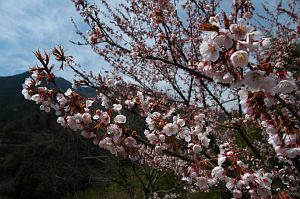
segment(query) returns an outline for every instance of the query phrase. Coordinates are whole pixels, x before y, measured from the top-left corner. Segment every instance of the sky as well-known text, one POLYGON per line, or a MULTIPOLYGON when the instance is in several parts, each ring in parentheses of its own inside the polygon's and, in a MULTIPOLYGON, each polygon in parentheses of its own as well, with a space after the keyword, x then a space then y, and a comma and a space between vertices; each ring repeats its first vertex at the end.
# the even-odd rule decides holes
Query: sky
MULTIPOLYGON (((63 45, 67 51, 67 54, 75 56, 78 62, 94 71, 103 70, 103 61, 96 54, 92 52, 90 46, 78 46, 70 43, 69 41, 80 41, 79 36, 75 33, 75 29, 70 19, 72 17, 82 30, 88 29, 84 25, 79 15, 76 11, 74 6, 70 0, 0 0, 0 76, 7 76, 21 73, 27 71, 29 67, 37 64, 33 52, 39 49, 50 51, 55 45, 63 45)), ((64 76, 68 79, 70 78, 68 73, 62 73, 59 75, 64 76)))
MULTIPOLYGON (((75 33, 75 29, 70 19, 72 17, 82 30, 88 29, 84 25, 71 0, 0 0, 0 76, 7 76, 21 73, 26 71, 31 66, 35 65, 36 61, 32 52, 40 49, 50 51, 55 45, 63 45, 67 51, 67 55, 73 55, 79 63, 87 69, 96 72, 106 70, 109 66, 101 58, 91 51, 90 46, 78 46, 70 43, 69 41, 80 41, 79 36, 75 33)), ((256 12, 261 12, 261 4, 262 0, 254 0, 252 1, 257 7, 256 12)), ((231 4, 232 0, 224 0, 224 10, 227 10, 231 4)), ((71 78, 70 72, 58 73, 67 79, 71 78)), ((275 0, 269 0, 270 3, 277 1, 275 0)))

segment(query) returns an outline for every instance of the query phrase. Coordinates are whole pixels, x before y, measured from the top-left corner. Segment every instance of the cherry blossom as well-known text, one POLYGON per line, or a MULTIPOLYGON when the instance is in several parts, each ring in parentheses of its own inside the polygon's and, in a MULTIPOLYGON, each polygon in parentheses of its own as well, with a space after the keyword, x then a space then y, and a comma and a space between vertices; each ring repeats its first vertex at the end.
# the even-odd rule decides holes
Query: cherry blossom
POLYGON ((231 62, 234 67, 246 67, 248 63, 248 53, 246 51, 240 50, 241 51, 237 51, 232 54, 230 58, 231 62))
POLYGON ((213 40, 209 39, 208 41, 204 41, 200 46, 200 52, 203 57, 206 61, 216 61, 219 57, 219 53, 220 49, 217 43, 213 40))
POLYGON ((223 175, 224 169, 222 167, 218 166, 216 167, 212 170, 211 175, 214 179, 215 178, 219 179, 223 177, 223 175))
POLYGON ((119 123, 126 123, 126 116, 122 115, 118 115, 114 118, 114 122, 119 123))
POLYGON ((283 93, 285 94, 290 93, 297 89, 297 86, 295 82, 294 81, 286 80, 281 80, 276 86, 274 89, 274 92, 279 93, 283 93))
MULTIPOLYGON (((299 39, 299 31, 292 25, 287 27, 278 20, 277 31, 269 31, 262 27, 252 27, 253 6, 251 1, 232 1, 232 13, 226 13, 215 4, 195 1, 179 1, 177 6, 171 1, 150 1, 138 0, 121 3, 116 9, 107 1, 101 1, 99 6, 86 0, 73 0, 75 7, 88 25, 89 31, 77 31, 85 44, 90 45, 93 51, 109 64, 110 71, 98 74, 84 71, 73 56, 67 55, 64 49, 60 46, 54 48, 51 53, 35 51, 38 64, 30 68, 30 78, 25 79, 22 92, 25 98, 38 104, 41 110, 48 112, 52 110, 57 114, 57 123, 63 127, 67 127, 89 139, 96 145, 118 157, 127 158, 138 163, 160 170, 169 170, 184 180, 185 188, 188 192, 205 191, 216 188, 229 190, 233 198, 274 198, 285 193, 289 197, 297 191, 300 149, 299 144, 300 108, 299 75, 295 70, 299 65, 296 59, 289 59, 299 39), (73 71, 75 75, 72 89, 61 90, 55 74, 56 68, 62 69, 67 68, 73 71), (92 97, 83 96, 79 91, 81 86, 94 89, 96 94, 92 97), (278 186, 277 181, 283 182, 286 187, 278 186), (54 57, 57 62, 49 60, 54 57)), ((300 17, 292 10, 283 9, 278 3, 277 12, 287 14, 294 22, 300 17)))
POLYGON ((248 33, 249 33, 253 31, 255 29, 251 26, 246 24, 246 21, 242 19, 240 19, 238 24, 231 24, 229 28, 232 33, 233 36, 232 36, 234 40, 242 40, 246 39, 247 32, 248 33))
POLYGON ((166 124, 163 128, 163 132, 167 134, 166 135, 170 136, 173 135, 177 134, 178 132, 178 127, 177 125, 172 123, 170 123, 166 124))
POLYGON ((244 84, 247 85, 247 88, 252 91, 261 91, 259 90, 269 91, 270 93, 271 89, 275 86, 275 80, 273 77, 269 76, 265 76, 265 72, 260 70, 253 70, 255 71, 250 71, 245 74, 244 80, 244 84))

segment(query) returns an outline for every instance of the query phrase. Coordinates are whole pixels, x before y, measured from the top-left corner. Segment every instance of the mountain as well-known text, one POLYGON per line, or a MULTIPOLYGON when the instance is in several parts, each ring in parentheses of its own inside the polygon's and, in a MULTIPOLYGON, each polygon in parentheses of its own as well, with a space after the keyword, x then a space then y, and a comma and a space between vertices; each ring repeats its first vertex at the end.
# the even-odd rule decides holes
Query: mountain
MULTIPOLYGON (((105 187, 105 183, 101 182, 95 182, 91 176, 99 176, 104 165, 92 158, 83 159, 83 157, 106 155, 99 147, 92 144, 91 141, 85 139, 77 133, 72 132, 59 126, 56 121, 56 116, 52 113, 46 113, 39 110, 39 106, 33 102, 25 99, 21 93, 23 81, 29 76, 29 72, 7 77, 0 77, 0 177, 0 198, 54 198, 71 197, 76 193, 94 187, 105 187)), ((71 83, 62 78, 57 78, 57 83, 65 90, 71 87, 71 83)), ((85 96, 91 96, 96 94, 93 90, 82 88, 78 91, 85 96)))
POLYGON ((6 77, 0 77, 0 104, 3 106, 0 106, 0 122, 2 118, 3 119, 11 120, 10 116, 14 114, 23 113, 18 110, 31 109, 33 108, 33 103, 29 103, 26 101, 21 93, 22 89, 22 84, 24 81, 29 75, 28 73, 24 73, 22 74, 6 77))
MULTIPOLYGON (((23 110, 37 111, 39 107, 33 102, 25 99, 21 93, 22 89, 22 85, 25 79, 31 75, 27 72, 21 74, 5 77, 0 77, 0 104, 4 105, 0 107, 0 121, 1 124, 1 120, 7 121, 13 119, 15 119, 21 115, 23 115, 27 112, 23 110)), ((92 97, 96 95, 95 90, 90 88, 84 88, 80 87, 77 92, 78 92, 84 96, 88 97, 92 97)), ((64 90, 72 87, 71 83, 63 78, 58 77, 56 80, 57 84, 64 90)))

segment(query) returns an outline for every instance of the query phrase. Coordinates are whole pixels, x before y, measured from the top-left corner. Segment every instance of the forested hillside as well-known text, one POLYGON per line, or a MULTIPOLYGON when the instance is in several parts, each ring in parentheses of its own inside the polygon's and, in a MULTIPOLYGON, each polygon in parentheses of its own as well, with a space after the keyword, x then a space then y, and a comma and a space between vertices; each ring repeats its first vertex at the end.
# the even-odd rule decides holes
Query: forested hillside
MULTIPOLYGON (((66 196, 72 196, 76 193, 91 187, 96 186, 102 189, 105 184, 100 181, 95 182, 94 177, 101 174, 102 163, 92 158, 87 157, 94 156, 105 155, 99 148, 88 141, 83 139, 80 135, 62 128, 56 124, 56 119, 54 115, 38 111, 39 107, 33 103, 25 100, 21 93, 22 87, 22 83, 29 74, 25 73, 23 74, 0 78, 0 152, 0 197, 5 196, 15 198, 60 198, 66 196)), ((59 79, 60 85, 65 88, 70 87, 70 83, 63 79, 59 79)))

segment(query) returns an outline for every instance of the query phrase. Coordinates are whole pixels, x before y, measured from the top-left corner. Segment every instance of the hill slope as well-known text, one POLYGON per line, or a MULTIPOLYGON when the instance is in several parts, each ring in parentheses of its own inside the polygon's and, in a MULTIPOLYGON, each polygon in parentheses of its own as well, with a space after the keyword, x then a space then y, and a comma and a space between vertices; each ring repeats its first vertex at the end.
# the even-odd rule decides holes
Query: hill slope
MULTIPOLYGON (((31 101, 25 100, 21 92, 22 88, 22 84, 29 75, 29 73, 22 74, 6 77, 0 77, 0 177, 0 198, 6 197, 13 198, 60 198, 73 195, 77 192, 93 186, 98 186, 103 187, 104 183, 95 183, 90 175, 99 176, 98 170, 101 170, 103 165, 92 159, 81 159, 84 157, 92 155, 100 155, 104 153, 99 147, 95 146, 89 141, 83 139, 80 135, 62 128, 56 122, 56 117, 52 114, 48 114, 40 111, 38 105, 31 101)), ((71 83, 62 78, 58 78, 56 82, 64 89, 71 88, 71 83)), ((94 94, 92 90, 83 90, 79 91, 91 96, 94 94)))

